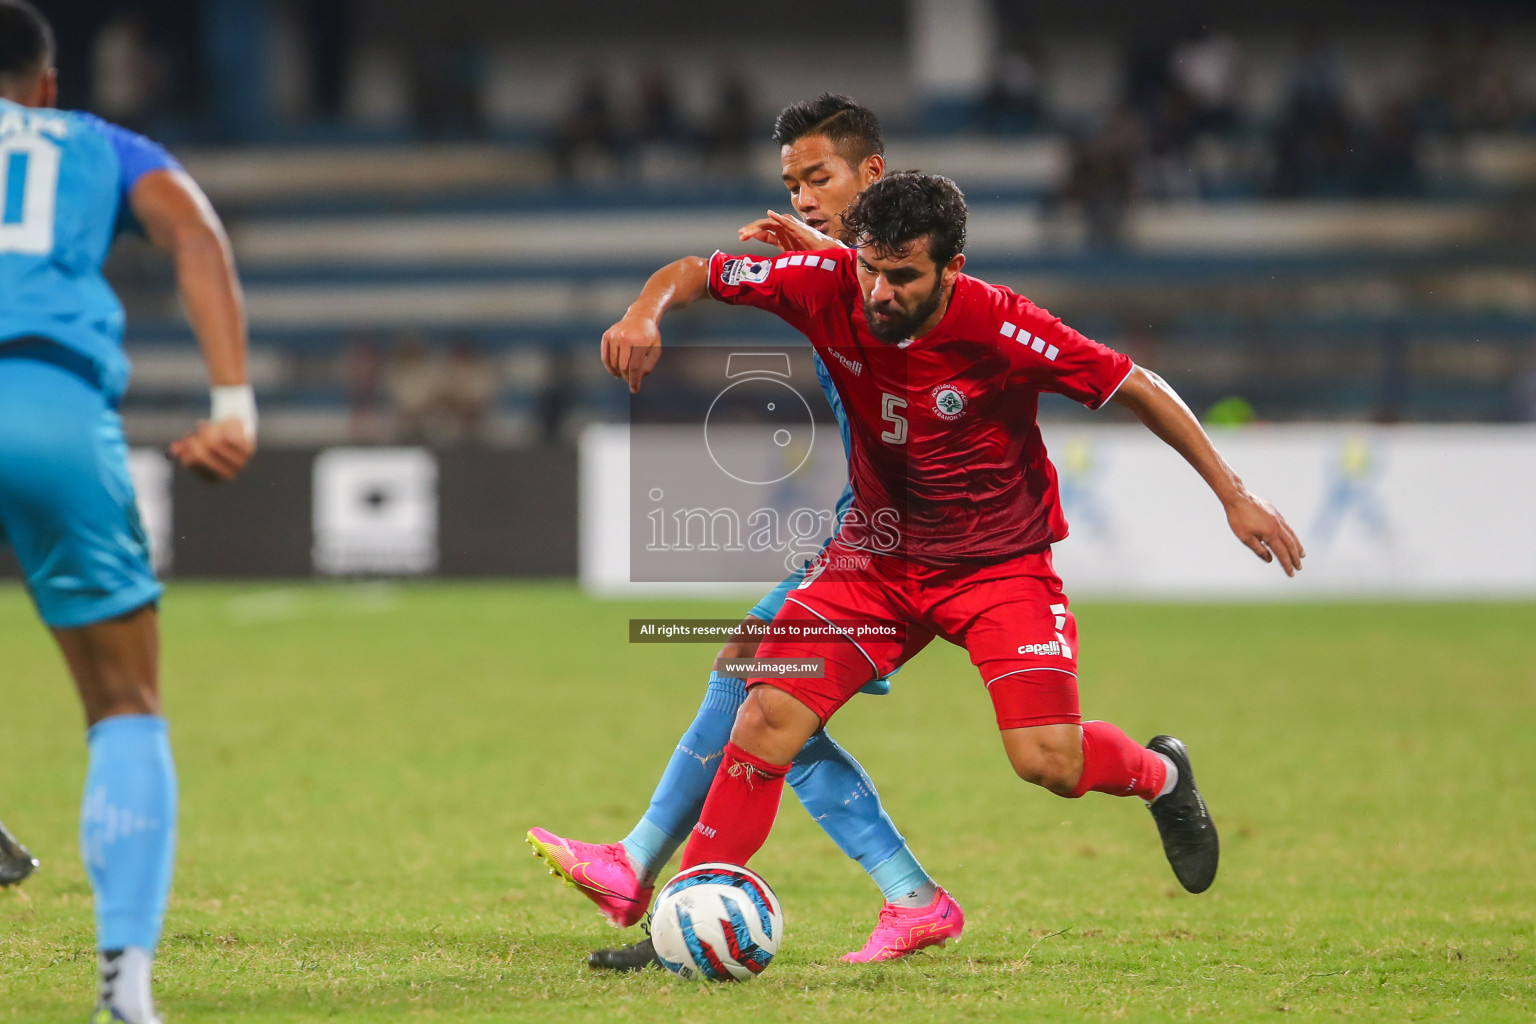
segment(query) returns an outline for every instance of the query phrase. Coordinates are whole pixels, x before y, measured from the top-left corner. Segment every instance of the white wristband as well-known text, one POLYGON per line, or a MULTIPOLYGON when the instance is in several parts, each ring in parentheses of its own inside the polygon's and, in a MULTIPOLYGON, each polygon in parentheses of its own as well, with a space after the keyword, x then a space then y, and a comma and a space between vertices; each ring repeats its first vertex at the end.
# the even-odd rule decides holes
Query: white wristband
POLYGON ((231 419, 239 421, 245 429, 248 439, 254 444, 257 434, 257 412, 253 388, 249 384, 215 387, 211 389, 211 406, 210 421, 215 423, 231 419))

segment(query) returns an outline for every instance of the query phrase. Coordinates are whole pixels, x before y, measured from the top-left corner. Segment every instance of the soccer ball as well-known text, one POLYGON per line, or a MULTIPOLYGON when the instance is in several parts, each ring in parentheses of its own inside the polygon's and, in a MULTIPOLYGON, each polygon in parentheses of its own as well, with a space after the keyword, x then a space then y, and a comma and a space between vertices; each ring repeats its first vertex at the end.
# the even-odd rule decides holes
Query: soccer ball
POLYGON ((686 979, 720 981, 747 980, 763 972, 780 946, 784 924, 780 902, 763 878, 743 866, 724 863, 704 863, 679 873, 662 888, 652 915, 650 932, 658 961, 669 970, 686 979))

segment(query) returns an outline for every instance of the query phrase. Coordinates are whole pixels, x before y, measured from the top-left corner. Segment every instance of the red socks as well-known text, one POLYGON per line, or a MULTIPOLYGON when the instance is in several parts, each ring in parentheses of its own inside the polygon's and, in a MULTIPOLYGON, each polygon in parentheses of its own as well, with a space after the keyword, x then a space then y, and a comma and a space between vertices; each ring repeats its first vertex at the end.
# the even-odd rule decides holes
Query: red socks
POLYGON ((699 818, 682 856, 681 867, 685 870, 701 863, 722 862, 743 865, 757 852, 767 839, 777 814, 789 765, 776 765, 750 754, 733 743, 728 742, 699 818))
POLYGON ((1158 795, 1167 777, 1167 766, 1155 752, 1135 742, 1116 726, 1105 721, 1090 721, 1082 723, 1083 770, 1081 778, 1071 796, 1080 797, 1090 790, 1118 796, 1134 795, 1150 801, 1158 795))
MULTIPOLYGON (((745 865, 767 840, 777 814, 789 765, 777 765, 752 755, 735 744, 727 743, 704 806, 683 854, 680 866, 685 869, 710 861, 745 865)), ((1071 797, 1080 797, 1089 791, 1153 800, 1158 795, 1167 777, 1167 766, 1155 752, 1139 744, 1110 722, 1090 721, 1082 724, 1083 773, 1071 797)))

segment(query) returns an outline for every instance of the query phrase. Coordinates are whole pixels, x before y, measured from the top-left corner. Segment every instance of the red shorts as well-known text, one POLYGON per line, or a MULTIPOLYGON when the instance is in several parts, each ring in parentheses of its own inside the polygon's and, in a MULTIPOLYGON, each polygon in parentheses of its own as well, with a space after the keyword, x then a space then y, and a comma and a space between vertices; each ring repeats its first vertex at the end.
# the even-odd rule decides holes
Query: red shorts
POLYGON ((995 563, 938 569, 854 549, 834 540, 788 598, 774 622, 780 634, 802 627, 821 635, 813 641, 771 637, 760 644, 756 658, 824 659, 822 678, 752 677, 746 685, 769 684, 798 698, 825 722, 863 686, 896 670, 938 636, 966 649, 989 692, 1000 729, 1080 722, 1077 682, 1077 630, 1048 549, 995 563), (862 623, 904 626, 895 637, 890 629, 860 628, 862 623))

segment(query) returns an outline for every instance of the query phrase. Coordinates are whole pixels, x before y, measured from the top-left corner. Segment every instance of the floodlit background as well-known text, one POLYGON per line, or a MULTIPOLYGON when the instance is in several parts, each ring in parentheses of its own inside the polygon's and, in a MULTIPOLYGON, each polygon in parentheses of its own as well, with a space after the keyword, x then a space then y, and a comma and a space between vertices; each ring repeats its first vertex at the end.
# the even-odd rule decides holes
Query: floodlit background
MULTIPOLYGON (((890 168, 918 167, 954 177, 971 201, 970 271, 1015 289, 1169 378, 1204 419, 1295 447, 1238 468, 1303 484, 1269 484, 1303 532, 1359 547, 1333 575, 1383 593, 1448 530, 1487 536, 1520 523, 1536 461, 1531 432, 1379 431, 1374 425, 1527 425, 1536 417, 1536 13, 1522 3, 1154 4, 1102 0, 1050 5, 961 0, 645 4, 584 0, 538 6, 474 0, 169 0, 140 2, 44 1, 59 31, 64 105, 88 108, 167 142, 205 186, 230 226, 247 292, 264 453, 243 488, 268 526, 231 543, 199 526, 212 499, 141 458, 165 571, 189 576, 370 572, 571 575, 583 553, 607 565, 604 587, 626 578, 624 551, 597 548, 626 521, 610 495, 578 497, 577 446, 627 443, 587 428, 627 422, 629 396, 600 370, 595 344, 652 269, 678 256, 731 245, 740 222, 787 204, 768 131, 780 106, 825 90, 848 92, 884 118, 890 168), (334 534, 393 508, 416 553, 335 558, 334 534), (323 447, 421 446, 430 458, 373 456, 375 488, 329 483, 314 454, 323 447), (1501 445, 1491 478, 1460 456, 1501 445), (1304 436, 1277 428, 1296 423, 1349 426, 1304 436), (1419 469, 1428 463, 1450 474, 1434 487, 1419 469)), ((127 302, 135 381, 123 411, 134 444, 163 446, 207 406, 203 372, 162 259, 140 243, 117 253, 111 276, 127 302)), ((1068 477, 1069 516, 1081 523, 1079 573, 1125 563, 1134 535, 1095 540, 1095 519, 1115 534, 1111 496, 1133 486, 1114 462, 1119 435, 1064 432, 1125 420, 1047 401, 1047 440, 1068 477)), ((685 346, 793 342, 795 335, 771 317, 714 307, 676 318, 668 339, 685 346)), ((1433 591, 1536 592, 1536 550, 1488 550, 1488 572, 1412 584, 1433 591)), ((1183 587, 1152 569, 1136 592, 1183 587)))
MULTIPOLYGON (((262 449, 239 482, 211 488, 171 468, 159 449, 207 411, 206 378, 162 258, 140 241, 119 245, 109 275, 126 300, 135 379, 124 406, 141 509, 163 574, 164 686, 182 786, 178 873, 156 969, 158 998, 171 1022, 759 1020, 1479 1020, 1529 1023, 1536 1000, 1536 646, 1536 7, 1520 2, 1005 0, 557 0, 39 0, 58 28, 64 100, 163 139, 205 186, 230 227, 249 303, 262 449), (715 645, 630 645, 629 619, 740 617, 769 581, 683 585, 685 601, 640 592, 629 550, 658 511, 635 466, 710 467, 676 417, 720 392, 729 355, 798 344, 773 316, 703 303, 666 324, 668 352, 638 405, 598 366, 597 340, 657 265, 732 244, 738 224, 787 204, 768 128, 782 104, 837 90, 870 105, 887 124, 889 165, 951 175, 972 203, 970 270, 1013 288, 1171 379, 1254 489, 1276 500, 1308 544, 1307 570, 1292 581, 1236 544, 1199 478, 1121 412, 1046 401, 1041 417, 1074 533, 1055 553, 1080 625, 1083 709, 1142 738, 1169 730, 1188 742, 1223 838, 1222 878, 1198 899, 1178 891, 1137 801, 1057 801, 1009 772, 976 673, 960 649, 937 643, 901 671, 892 697, 861 699, 832 723, 924 863, 966 906, 965 943, 885 965, 841 964, 875 921, 879 893, 791 800, 755 865, 784 899, 789 938, 764 979, 727 990, 587 971, 587 950, 640 938, 602 925, 587 902, 545 875, 520 841, 530 825, 601 843, 627 834, 703 692, 715 645)), ((83 1021, 95 981, 86 880, 75 851, 83 755, 78 706, 19 582, 0 584, 0 816, 44 862, 26 885, 0 893, 0 1022, 83 1021)))

